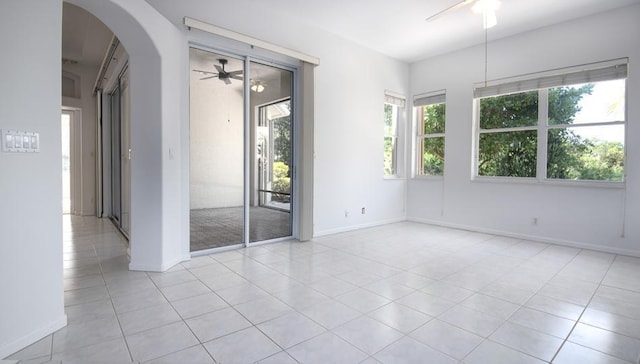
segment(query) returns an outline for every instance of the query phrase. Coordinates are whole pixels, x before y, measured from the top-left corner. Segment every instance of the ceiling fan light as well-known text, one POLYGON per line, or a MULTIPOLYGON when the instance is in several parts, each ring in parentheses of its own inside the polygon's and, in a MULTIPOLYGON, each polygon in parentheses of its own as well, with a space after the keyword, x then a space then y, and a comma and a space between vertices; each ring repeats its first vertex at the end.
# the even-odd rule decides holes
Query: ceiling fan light
POLYGON ((483 14, 483 25, 484 29, 488 29, 493 27, 497 25, 497 19, 495 11, 488 11, 483 14))
POLYGON ((479 14, 483 14, 489 12, 494 12, 500 8, 501 2, 498 0, 479 0, 473 5, 472 10, 473 12, 479 14))
POLYGON ((255 92, 260 93, 264 91, 265 87, 260 83, 256 83, 251 86, 251 90, 255 92))

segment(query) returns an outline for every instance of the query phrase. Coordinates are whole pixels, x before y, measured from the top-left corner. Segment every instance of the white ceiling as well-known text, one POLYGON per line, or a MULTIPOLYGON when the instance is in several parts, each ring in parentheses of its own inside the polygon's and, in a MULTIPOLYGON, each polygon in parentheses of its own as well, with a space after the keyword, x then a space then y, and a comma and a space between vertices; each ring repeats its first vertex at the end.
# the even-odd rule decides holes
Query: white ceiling
MULTIPOLYGON (((206 0, 184 0, 177 3, 172 0, 146 0, 176 24, 185 15, 196 17, 200 14, 206 20, 242 32, 248 27, 241 22, 251 22, 251 29, 285 26, 282 22, 290 19, 320 28, 397 59, 412 62, 484 42, 484 33, 481 16, 472 13, 471 5, 427 23, 425 18, 461 1, 457 0, 296 0, 235 0, 226 2, 206 0)), ((498 39, 542 27, 640 2, 640 0, 502 0, 501 8, 497 11, 498 25, 488 31, 488 39, 498 39)))
MULTIPOLYGON (((242 21, 251 22, 251 29, 279 26, 288 19, 304 23, 337 35, 394 58, 408 62, 412 62, 482 43, 484 39, 481 16, 473 13, 470 5, 447 14, 431 22, 424 21, 428 17, 462 0, 324 0, 237 0, 224 2, 216 0, 183 0, 178 3, 173 0, 146 0, 172 21, 179 23, 184 15, 195 16, 206 13, 205 20, 242 32, 248 28, 242 21)), ((542 27, 633 4, 638 4, 640 0, 501 0, 502 4, 497 13, 498 25, 488 31, 488 39, 498 39, 542 27)), ((63 16, 63 38, 62 45, 63 57, 94 65, 100 65, 112 34, 104 24, 82 9, 65 2, 63 16)))
POLYGON ((112 32, 98 19, 83 9, 71 4, 63 2, 62 50, 62 58, 75 61, 81 64, 96 66, 100 66, 111 40, 112 32))

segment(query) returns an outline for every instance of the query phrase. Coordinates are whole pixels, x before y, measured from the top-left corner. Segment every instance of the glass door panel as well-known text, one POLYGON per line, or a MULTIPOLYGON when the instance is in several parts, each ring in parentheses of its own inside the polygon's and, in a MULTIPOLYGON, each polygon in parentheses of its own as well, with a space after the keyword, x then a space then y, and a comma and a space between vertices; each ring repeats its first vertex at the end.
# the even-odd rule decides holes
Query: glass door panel
POLYGON ((249 230, 250 242, 261 241, 292 236, 292 218, 291 209, 293 198, 291 185, 293 181, 292 135, 292 90, 293 72, 262 64, 250 62, 250 81, 251 143, 252 147, 251 160, 249 230))
POLYGON ((190 237, 191 251, 196 251, 245 243, 244 230, 245 223, 244 205, 244 179, 244 84, 243 80, 244 64, 242 60, 190 47, 190 237))
POLYGON ((121 76, 120 85, 120 149, 120 166, 121 170, 120 201, 120 226, 125 235, 129 236, 130 224, 130 198, 131 164, 130 112, 130 92, 128 71, 121 76))
POLYGON ((120 120, 121 110, 121 96, 119 84, 118 86, 111 94, 111 168, 111 217, 115 222, 117 226, 121 226, 121 181, 121 124, 120 120))

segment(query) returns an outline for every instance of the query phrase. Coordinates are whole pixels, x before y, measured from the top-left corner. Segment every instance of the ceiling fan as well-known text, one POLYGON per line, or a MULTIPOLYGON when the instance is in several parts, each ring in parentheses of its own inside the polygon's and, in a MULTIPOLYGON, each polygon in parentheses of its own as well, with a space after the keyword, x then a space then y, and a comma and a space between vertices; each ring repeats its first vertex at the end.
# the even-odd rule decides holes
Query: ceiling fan
POLYGON ((475 13, 483 15, 483 24, 485 29, 491 28, 497 24, 497 20, 495 12, 500 6, 501 2, 498 0, 462 0, 426 18, 427 23, 433 21, 448 13, 450 13, 470 5, 473 4, 471 10, 475 13))
POLYGON ((213 72, 201 70, 193 69, 194 72, 198 72, 203 75, 209 75, 200 79, 200 80, 204 80, 218 77, 217 78, 223 81, 227 85, 231 84, 231 79, 243 80, 243 70, 229 71, 225 71, 225 66, 229 61, 226 59, 218 59, 219 65, 214 65, 215 69, 219 72, 213 72))

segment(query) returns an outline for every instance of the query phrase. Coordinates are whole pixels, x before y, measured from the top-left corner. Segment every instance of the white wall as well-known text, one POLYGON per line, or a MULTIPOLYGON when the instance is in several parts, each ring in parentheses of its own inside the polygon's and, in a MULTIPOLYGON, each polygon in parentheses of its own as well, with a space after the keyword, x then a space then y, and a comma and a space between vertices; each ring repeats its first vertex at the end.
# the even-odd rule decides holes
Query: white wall
POLYGON ((244 117, 243 90, 239 82, 227 86, 217 79, 199 80, 201 76, 191 73, 190 104, 190 209, 217 208, 239 206, 243 206, 244 196, 244 117))
POLYGON ((131 256, 130 268, 136 270, 162 271, 189 257, 188 228, 184 226, 184 215, 188 216, 189 201, 183 190, 183 173, 189 173, 183 167, 182 124, 186 119, 186 107, 184 95, 189 93, 183 87, 188 64, 185 42, 176 28, 143 0, 68 0, 73 4, 81 7, 93 14, 115 33, 129 53, 129 65, 131 88, 131 142, 132 148, 131 171, 131 227, 130 234, 131 256))
POLYGON ((62 98, 62 106, 81 109, 82 113, 82 143, 80 146, 80 160, 76 161, 81 167, 81 186, 76 186, 79 193, 75 195, 80 197, 80 201, 75 201, 76 209, 80 215, 95 215, 96 181, 96 101, 93 91, 94 84, 98 71, 98 67, 77 65, 63 65, 63 71, 71 73, 79 77, 80 87, 80 99, 65 97, 62 98))
POLYGON ((61 31, 62 1, 4 0, 0 14, 0 40, 5 56, 0 57, 0 128, 36 132, 40 133, 40 153, 0 153, 0 233, 0 293, 0 359, 66 325, 63 303, 61 188, 61 125, 60 121, 61 89, 61 31), (30 26, 24 26, 27 20, 30 26))
POLYGON ((484 48, 480 46, 418 62, 411 66, 411 92, 415 94, 441 89, 447 89, 446 156, 445 176, 443 180, 410 179, 408 193, 408 215, 410 219, 500 233, 609 251, 640 255, 640 229, 637 223, 640 219, 640 129, 636 126, 640 113, 640 104, 634 101, 640 99, 640 78, 633 69, 640 66, 640 6, 636 5, 542 29, 489 43, 489 79, 496 79, 629 56, 629 76, 627 82, 627 132, 626 189, 558 186, 534 184, 471 182, 472 138, 472 112, 473 84, 484 80, 484 48), (537 225, 531 224, 534 217, 538 219, 537 225))

